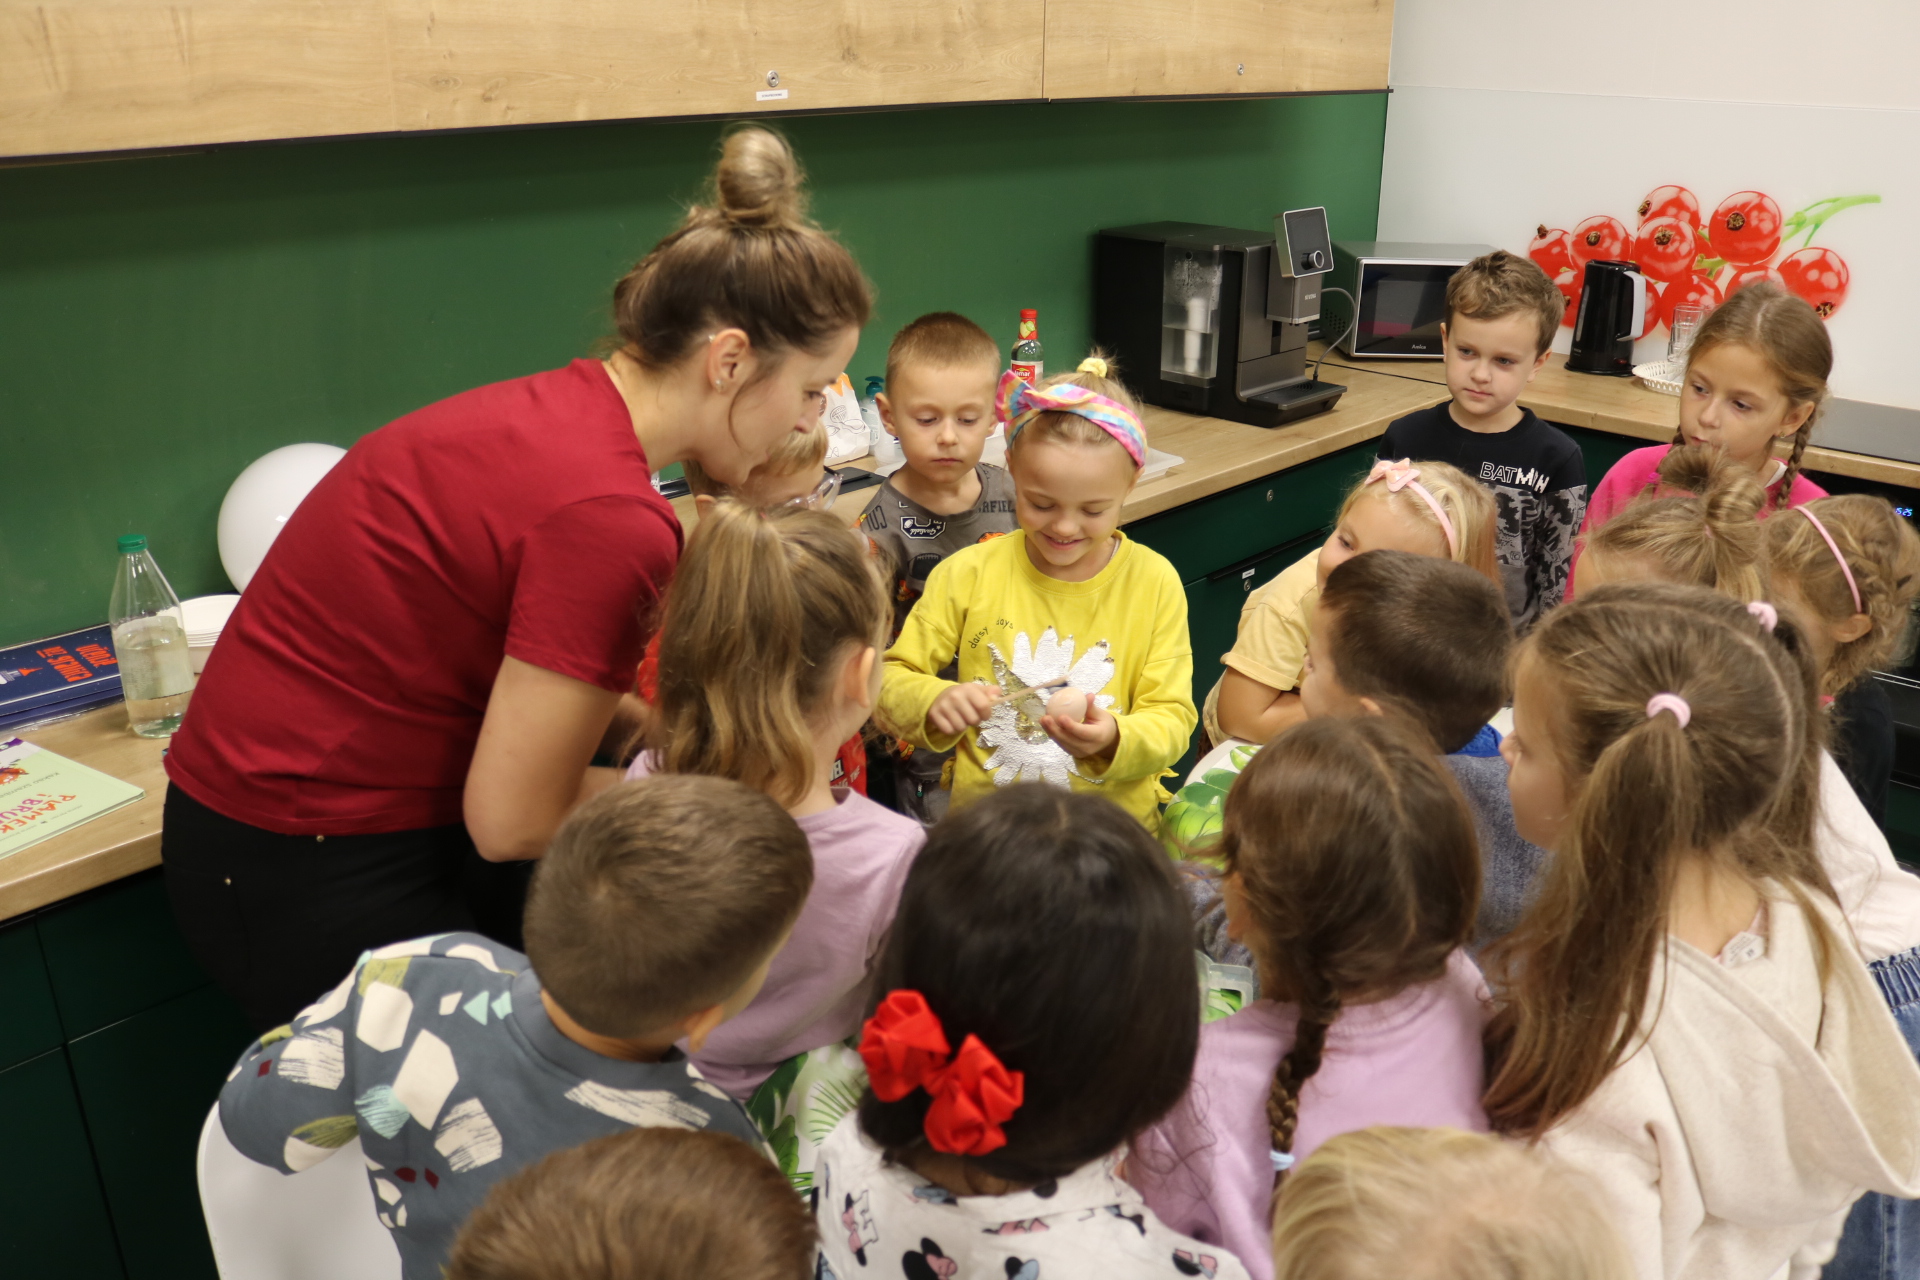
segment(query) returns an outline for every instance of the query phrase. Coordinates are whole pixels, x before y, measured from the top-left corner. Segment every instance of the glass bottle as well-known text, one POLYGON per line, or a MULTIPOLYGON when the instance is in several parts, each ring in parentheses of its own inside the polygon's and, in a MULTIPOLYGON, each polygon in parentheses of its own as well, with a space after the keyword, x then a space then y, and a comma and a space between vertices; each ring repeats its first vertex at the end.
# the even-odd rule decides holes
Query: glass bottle
POLYGON ((148 737, 169 737, 180 725, 195 682, 178 598, 148 550, 145 535, 126 535, 118 539, 120 559, 111 596, 109 618, 130 726, 136 734, 148 737))
POLYGON ((1044 375, 1043 348, 1037 333, 1037 309, 1023 309, 1020 313, 1018 336, 1011 353, 1011 370, 1018 379, 1035 387, 1039 386, 1044 375))

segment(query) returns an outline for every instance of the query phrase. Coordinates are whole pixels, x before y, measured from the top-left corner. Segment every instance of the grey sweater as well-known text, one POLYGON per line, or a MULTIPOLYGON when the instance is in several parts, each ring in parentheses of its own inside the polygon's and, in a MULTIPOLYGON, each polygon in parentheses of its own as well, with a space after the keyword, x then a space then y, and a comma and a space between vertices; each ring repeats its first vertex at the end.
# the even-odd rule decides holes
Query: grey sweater
POLYGON ((1462 789, 1475 820, 1481 851, 1483 874, 1481 897, 1473 945, 1476 952, 1513 929, 1532 897, 1535 880, 1548 855, 1546 851, 1522 839, 1515 829, 1504 761, 1498 757, 1450 755, 1444 758, 1462 789))

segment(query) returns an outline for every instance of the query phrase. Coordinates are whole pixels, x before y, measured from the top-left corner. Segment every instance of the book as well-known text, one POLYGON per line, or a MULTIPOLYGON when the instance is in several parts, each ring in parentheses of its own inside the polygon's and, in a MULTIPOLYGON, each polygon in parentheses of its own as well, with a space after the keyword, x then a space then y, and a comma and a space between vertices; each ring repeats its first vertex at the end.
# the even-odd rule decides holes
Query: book
POLYGON ((79 711, 119 699, 123 692, 109 625, 102 625, 0 650, 0 729, 79 711))
POLYGON ((65 758, 18 738, 0 738, 0 859, 60 833, 144 797, 144 789, 65 758))

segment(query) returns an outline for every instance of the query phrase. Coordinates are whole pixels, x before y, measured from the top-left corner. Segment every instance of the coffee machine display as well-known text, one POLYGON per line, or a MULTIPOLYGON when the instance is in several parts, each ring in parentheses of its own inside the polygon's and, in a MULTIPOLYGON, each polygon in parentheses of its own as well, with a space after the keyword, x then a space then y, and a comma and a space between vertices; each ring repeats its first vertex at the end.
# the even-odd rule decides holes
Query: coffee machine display
POLYGON ((1640 333, 1649 299, 1646 279, 1632 262, 1599 260, 1586 263, 1566 368, 1574 372, 1625 377, 1633 374, 1633 344, 1640 333))
POLYGON ((1333 264, 1324 208, 1289 211, 1277 217, 1271 233, 1180 222, 1164 222, 1104 230, 1097 235, 1094 340, 1118 359, 1120 376, 1148 404, 1270 428, 1332 408, 1346 387, 1319 381, 1306 373, 1307 326, 1319 317, 1320 284, 1333 264))

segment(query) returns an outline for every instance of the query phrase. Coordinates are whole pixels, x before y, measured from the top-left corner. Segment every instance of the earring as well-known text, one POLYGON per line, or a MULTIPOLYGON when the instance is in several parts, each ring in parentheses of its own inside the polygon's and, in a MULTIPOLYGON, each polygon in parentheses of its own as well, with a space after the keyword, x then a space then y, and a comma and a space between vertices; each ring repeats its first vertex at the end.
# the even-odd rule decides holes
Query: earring
POLYGON ((722 390, 724 385, 723 380, 721 379, 715 379, 713 384, 716 391, 722 390))

